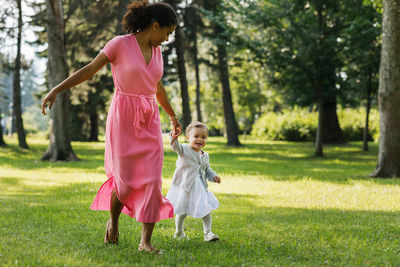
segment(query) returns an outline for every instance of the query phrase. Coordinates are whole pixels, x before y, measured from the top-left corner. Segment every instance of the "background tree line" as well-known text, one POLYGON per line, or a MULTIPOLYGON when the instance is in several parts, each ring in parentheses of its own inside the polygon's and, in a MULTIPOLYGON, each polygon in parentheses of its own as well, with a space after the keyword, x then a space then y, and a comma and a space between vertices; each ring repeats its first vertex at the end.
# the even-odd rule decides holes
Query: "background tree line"
MULTIPOLYGON (((184 128, 193 118, 210 124, 212 134, 225 134, 228 145, 240 145, 239 133, 250 134, 257 123, 270 112, 278 113, 297 106, 319 114, 315 137, 316 155, 323 156, 323 143, 339 144, 346 142, 337 113, 339 107, 346 108, 365 107, 364 150, 368 150, 370 109, 376 105, 379 76, 379 62, 381 54, 382 1, 352 0, 331 1, 279 0, 167 0, 177 11, 180 21, 172 41, 163 47, 165 69, 164 82, 181 116, 184 128)), ((113 1, 109 0, 89 1, 68 0, 64 1, 48 0, 44 2, 37 1, 30 3, 36 14, 30 19, 30 23, 40 27, 37 44, 46 44, 49 40, 46 36, 49 32, 47 12, 52 3, 59 2, 61 11, 67 73, 72 73, 93 59, 109 39, 118 34, 122 34, 120 24, 126 6, 130 1, 113 1)), ((103 132, 107 109, 113 90, 111 71, 104 69, 88 82, 77 86, 67 97, 68 128, 69 134, 66 140, 96 141, 103 132)), ((163 128, 168 129, 168 120, 164 119, 163 128)), ((48 50, 44 50, 40 56, 47 57, 48 50)))

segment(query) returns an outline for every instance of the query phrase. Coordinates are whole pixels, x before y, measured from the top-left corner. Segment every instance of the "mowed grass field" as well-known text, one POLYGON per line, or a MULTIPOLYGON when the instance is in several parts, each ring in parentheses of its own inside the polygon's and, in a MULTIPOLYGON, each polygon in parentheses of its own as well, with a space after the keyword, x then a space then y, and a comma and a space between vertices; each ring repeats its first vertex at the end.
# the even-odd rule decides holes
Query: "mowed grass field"
MULTIPOLYGON (((313 157, 313 143, 270 142, 247 138, 240 139, 245 146, 237 148, 226 147, 224 138, 211 137, 205 149, 210 155, 210 165, 221 176, 222 184, 210 183, 209 190, 215 193, 221 205, 213 214, 213 230, 222 238, 218 242, 204 243, 201 219, 187 218, 185 226, 189 241, 181 241, 173 239, 174 219, 157 222, 153 237, 153 245, 163 250, 162 257, 136 252, 140 237, 141 225, 131 218, 123 214, 120 221, 120 242, 118 246, 103 244, 105 226, 109 215, 107 211, 93 211, 89 209, 98 189, 106 179, 103 168, 104 143, 73 142, 73 148, 82 161, 76 162, 41 162, 39 158, 47 147, 49 141, 42 138, 28 138, 29 150, 18 149, 16 138, 6 139, 8 147, 0 149, 0 264, 6 266, 211 266, 400 266, 400 179, 374 179, 367 177, 375 168, 377 161, 377 144, 370 144, 371 152, 362 152, 360 141, 340 146, 324 146, 325 158, 313 157)), ((165 195, 171 183, 176 157, 165 139, 165 158, 163 172, 163 194, 165 195)))

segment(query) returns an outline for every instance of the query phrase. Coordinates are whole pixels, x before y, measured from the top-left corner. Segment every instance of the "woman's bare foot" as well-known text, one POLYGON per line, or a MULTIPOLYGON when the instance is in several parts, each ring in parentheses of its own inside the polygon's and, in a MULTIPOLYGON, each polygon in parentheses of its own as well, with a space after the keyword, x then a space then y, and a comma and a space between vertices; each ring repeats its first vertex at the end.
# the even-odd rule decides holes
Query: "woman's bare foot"
POLYGON ((147 252, 151 254, 158 255, 162 255, 162 251, 159 250, 151 246, 143 245, 139 245, 138 250, 140 252, 147 252))
POLYGON ((108 243, 114 244, 118 244, 119 233, 118 230, 118 226, 114 227, 112 225, 111 220, 108 220, 106 228, 105 236, 104 241, 105 244, 110 244, 108 243))

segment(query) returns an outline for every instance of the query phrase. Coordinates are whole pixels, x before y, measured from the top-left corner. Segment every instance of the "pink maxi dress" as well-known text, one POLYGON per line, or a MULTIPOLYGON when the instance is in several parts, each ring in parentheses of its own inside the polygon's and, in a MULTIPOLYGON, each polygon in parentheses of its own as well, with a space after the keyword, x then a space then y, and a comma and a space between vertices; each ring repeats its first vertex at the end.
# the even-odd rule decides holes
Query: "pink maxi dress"
POLYGON ((132 34, 115 37, 107 43, 102 51, 109 59, 111 63, 115 92, 108 114, 106 126, 105 157, 105 171, 108 179, 100 188, 91 206, 92 210, 110 210, 110 197, 115 187, 118 198, 124 205, 122 212, 134 218, 139 222, 154 223, 160 220, 173 217, 173 205, 161 194, 162 182, 161 178, 163 159, 163 146, 160 119, 156 97, 157 85, 163 75, 163 62, 160 47, 152 48, 152 58, 147 66, 135 36, 132 34))

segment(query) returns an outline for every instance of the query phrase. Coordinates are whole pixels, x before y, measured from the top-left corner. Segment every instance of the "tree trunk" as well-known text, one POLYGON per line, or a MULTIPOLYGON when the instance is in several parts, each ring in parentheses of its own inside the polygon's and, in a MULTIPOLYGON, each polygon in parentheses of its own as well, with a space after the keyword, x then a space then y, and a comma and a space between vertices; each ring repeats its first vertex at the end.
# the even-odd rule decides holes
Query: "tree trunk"
POLYGON ((18 137, 19 147, 24 148, 29 148, 26 142, 25 133, 23 125, 21 102, 20 74, 21 64, 21 50, 22 28, 22 11, 21 0, 16 0, 18 8, 18 29, 17 50, 17 54, 15 62, 14 74, 13 85, 13 104, 15 124, 17 132, 18 137))
POLYGON ((380 75, 378 95, 378 100, 380 116, 380 123, 379 146, 378 163, 377 167, 371 176, 376 177, 388 177, 386 178, 400 177, 400 104, 400 13, 400 0, 383 0, 383 7, 382 38, 382 44, 380 68, 380 75))
POLYGON ((322 45, 323 41, 322 26, 322 4, 317 4, 318 15, 319 23, 319 36, 317 49, 318 53, 317 72, 318 70, 317 85, 317 92, 318 114, 318 123, 316 135, 315 148, 315 154, 318 158, 323 156, 323 144, 322 140, 323 134, 323 113, 324 109, 323 104, 323 91, 322 72, 323 74, 322 67, 322 45))
POLYGON ((99 135, 98 126, 98 115, 97 110, 94 110, 90 112, 90 132, 89 141, 92 141, 97 142, 98 140, 98 133, 99 135))
POLYGON ((333 144, 340 144, 345 143, 345 139, 342 131, 339 124, 336 107, 337 109, 336 96, 331 96, 329 97, 323 98, 323 118, 322 116, 324 127, 323 142, 333 144))
POLYGON ((192 44, 190 47, 190 52, 194 67, 195 73, 195 78, 196 86, 195 90, 196 96, 195 100, 197 117, 197 121, 203 122, 201 110, 201 103, 200 80, 199 63, 198 56, 197 39, 198 29, 198 25, 201 25, 201 19, 198 14, 197 9, 195 6, 197 4, 192 2, 191 6, 187 10, 186 16, 187 20, 185 27, 186 26, 188 33, 187 39, 191 40, 192 44))
POLYGON ((132 2, 129 0, 120 0, 119 2, 118 0, 117 13, 116 35, 122 35, 126 33, 122 30, 122 20, 125 13, 127 9, 127 5, 132 2))
POLYGON ((315 148, 315 156, 319 157, 323 157, 323 144, 322 139, 324 131, 324 124, 323 126, 324 118, 324 110, 322 98, 322 92, 323 88, 321 82, 317 90, 318 106, 318 123, 316 135, 315 148))
POLYGON ((2 147, 6 146, 6 144, 3 138, 3 127, 1 121, 2 121, 1 110, 0 111, 0 147, 2 147))
POLYGON ((239 132, 233 108, 232 99, 229 80, 229 75, 227 63, 227 57, 226 48, 224 45, 218 44, 218 58, 219 62, 218 64, 220 79, 222 86, 222 97, 224 113, 225 120, 226 130, 228 141, 227 145, 240 146, 241 144, 239 141, 238 136, 239 132))
MULTIPOLYGON (((61 0, 46 0, 47 25, 48 47, 48 80, 49 88, 52 88, 64 80, 68 75, 68 70, 65 51, 64 36, 63 14, 61 0)), ((47 150, 42 157, 42 160, 59 161, 72 161, 79 160, 72 150, 68 127, 68 112, 70 103, 69 98, 70 92, 67 90, 58 94, 56 101, 50 112, 50 144, 47 150)))
POLYGON ((219 72, 219 76, 222 87, 222 97, 223 107, 225 122, 225 128, 228 141, 226 145, 236 146, 240 146, 241 144, 238 137, 239 131, 234 112, 232 103, 232 99, 229 80, 229 74, 227 61, 227 57, 226 44, 229 37, 225 31, 224 25, 225 21, 224 15, 221 9, 221 1, 212 0, 208 0, 203 2, 203 6, 208 10, 212 12, 213 19, 216 20, 212 22, 213 32, 215 37, 214 41, 217 47, 217 51, 218 63, 217 67, 219 72))
MULTIPOLYGON (((181 89, 182 107, 182 125, 184 129, 189 125, 192 119, 191 114, 189 103, 188 83, 187 83, 185 63, 184 50, 183 41, 182 30, 178 22, 175 32, 175 45, 177 57, 177 61, 178 73, 180 84, 181 89)), ((175 0, 174 2, 174 7, 176 7, 175 0)))
MULTIPOLYGON (((222 97, 224 114, 226 130, 227 139, 228 139, 227 145, 236 146, 240 146, 241 144, 238 137, 239 131, 234 112, 233 108, 231 92, 229 80, 229 73, 227 61, 226 41, 220 40, 217 43, 218 63, 218 67, 221 85, 222 85, 222 97)), ((215 34, 220 38, 224 38, 224 29, 217 23, 214 24, 215 30, 215 34)))
POLYGON ((320 96, 322 99, 322 105, 318 108, 322 108, 322 115, 321 117, 323 126, 322 143, 340 144, 345 143, 345 138, 339 124, 336 107, 337 108, 336 94, 335 80, 336 72, 335 74, 334 52, 330 46, 325 43, 325 38, 327 38, 328 32, 323 11, 324 7, 323 1, 318 1, 317 5, 319 25, 319 42, 318 46, 319 60, 318 64, 319 66, 319 78, 320 96))
POLYGON ((15 111, 13 107, 13 103, 12 102, 10 106, 11 122, 10 129, 8 134, 10 137, 16 132, 15 123, 15 111))
POLYGON ((369 133, 368 135, 369 129, 369 117, 371 105, 371 101, 372 85, 372 77, 371 71, 368 75, 367 94, 366 113, 366 117, 364 130, 363 135, 363 151, 369 151, 368 145, 369 133))
POLYGON ((3 138, 3 134, 2 127, 0 127, 1 128, 0 131, 0 147, 5 147, 6 145, 6 144, 3 138))
MULTIPOLYGON (((203 121, 201 111, 201 107, 200 102, 201 104, 200 98, 201 100, 200 87, 200 78, 199 69, 197 45, 197 38, 195 37, 193 41, 194 43, 192 50, 193 61, 195 69, 196 87, 196 98, 195 103, 196 101, 196 107, 197 119, 200 123, 201 122, 203 121)), ((196 33, 193 34, 196 35, 196 33)))

